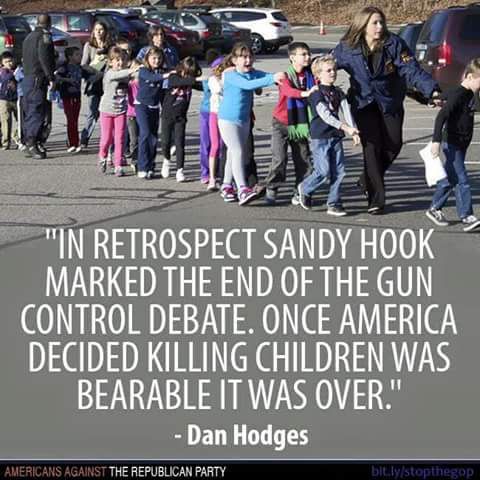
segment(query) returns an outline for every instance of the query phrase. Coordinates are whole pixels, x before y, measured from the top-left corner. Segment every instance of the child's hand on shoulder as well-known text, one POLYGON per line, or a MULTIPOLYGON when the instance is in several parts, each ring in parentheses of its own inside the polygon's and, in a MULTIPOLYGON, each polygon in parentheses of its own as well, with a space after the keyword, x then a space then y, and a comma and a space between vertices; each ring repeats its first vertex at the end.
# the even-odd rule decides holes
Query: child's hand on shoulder
POLYGON ((306 98, 307 97, 308 97, 313 93, 317 91, 318 91, 318 85, 315 85, 308 90, 304 92, 302 92, 302 97, 306 98))
POLYGON ((139 64, 135 65, 130 66, 130 71, 133 73, 137 72, 139 69, 144 67, 143 65, 139 64))
POLYGON ((285 73, 283 72, 278 72, 274 74, 274 79, 275 83, 280 83, 287 78, 285 73))
POLYGON ((440 153, 440 143, 438 142, 432 142, 431 147, 431 153, 433 158, 439 157, 440 153))
POLYGON ((352 138, 354 146, 356 146, 360 145, 361 141, 359 134, 356 134, 352 135, 352 138))
POLYGON ((359 135, 359 130, 355 128, 345 124, 342 124, 341 129, 350 136, 359 135))

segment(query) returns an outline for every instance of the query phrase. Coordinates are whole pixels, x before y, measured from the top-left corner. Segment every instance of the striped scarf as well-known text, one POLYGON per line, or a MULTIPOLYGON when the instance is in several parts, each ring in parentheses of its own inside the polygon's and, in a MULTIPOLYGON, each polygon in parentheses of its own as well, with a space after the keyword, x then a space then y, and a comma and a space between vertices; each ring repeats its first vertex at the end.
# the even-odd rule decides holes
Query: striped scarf
MULTIPOLYGON (((310 122, 312 117, 312 113, 308 102, 308 98, 299 98, 299 99, 288 97, 287 100, 288 122, 288 138, 295 141, 309 138, 310 122)), ((315 85, 314 77, 309 69, 304 70, 305 78, 305 88, 302 88, 299 83, 297 73, 292 65, 290 65, 287 70, 286 74, 288 79, 294 88, 304 90, 308 90, 315 85)))

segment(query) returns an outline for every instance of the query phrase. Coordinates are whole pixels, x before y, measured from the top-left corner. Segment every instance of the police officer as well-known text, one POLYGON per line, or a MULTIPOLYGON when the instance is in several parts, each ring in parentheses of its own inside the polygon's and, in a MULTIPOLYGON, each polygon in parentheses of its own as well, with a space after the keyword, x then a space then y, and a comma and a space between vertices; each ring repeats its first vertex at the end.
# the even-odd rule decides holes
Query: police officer
POLYGON ((385 204, 385 194, 384 177, 387 170, 399 153, 403 144, 402 131, 404 115, 403 103, 405 98, 407 84, 415 87, 428 99, 433 99, 439 96, 440 91, 437 84, 428 73, 421 69, 414 56, 402 39, 387 30, 385 14, 375 6, 365 7, 356 14, 350 27, 333 52, 339 69, 344 69, 350 76, 350 88, 348 94, 352 109, 361 136, 364 158, 364 170, 357 184, 368 196, 368 213, 373 214, 382 214, 385 204))
POLYGON ((51 25, 50 15, 40 14, 37 20, 37 27, 25 39, 23 45, 23 63, 25 76, 23 81, 24 97, 24 124, 27 149, 26 154, 35 158, 46 158, 46 151, 38 147, 42 137, 42 130, 50 103, 47 98, 48 89, 54 90, 55 53, 52 38, 50 31, 51 25))

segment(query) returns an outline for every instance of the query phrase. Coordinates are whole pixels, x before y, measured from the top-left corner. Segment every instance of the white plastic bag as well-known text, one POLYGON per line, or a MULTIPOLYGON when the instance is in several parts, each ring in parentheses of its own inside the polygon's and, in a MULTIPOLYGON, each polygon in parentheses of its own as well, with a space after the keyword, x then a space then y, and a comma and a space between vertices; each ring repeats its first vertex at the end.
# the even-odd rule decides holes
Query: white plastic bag
POLYGON ((419 153, 424 162, 425 166, 425 174, 426 182, 429 187, 434 186, 441 180, 447 177, 442 160, 439 156, 434 158, 431 153, 431 148, 432 142, 429 142, 419 153))

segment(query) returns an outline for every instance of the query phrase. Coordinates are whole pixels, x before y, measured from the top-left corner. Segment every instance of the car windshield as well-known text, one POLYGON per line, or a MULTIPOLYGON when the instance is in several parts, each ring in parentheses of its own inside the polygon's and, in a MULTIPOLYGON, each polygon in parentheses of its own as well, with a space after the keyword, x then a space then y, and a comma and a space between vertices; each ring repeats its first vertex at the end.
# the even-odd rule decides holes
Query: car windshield
POLYGON ((8 30, 9 31, 13 33, 25 33, 30 32, 30 28, 27 21, 21 17, 4 17, 4 20, 8 30))

